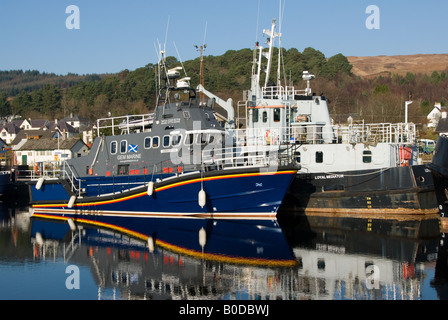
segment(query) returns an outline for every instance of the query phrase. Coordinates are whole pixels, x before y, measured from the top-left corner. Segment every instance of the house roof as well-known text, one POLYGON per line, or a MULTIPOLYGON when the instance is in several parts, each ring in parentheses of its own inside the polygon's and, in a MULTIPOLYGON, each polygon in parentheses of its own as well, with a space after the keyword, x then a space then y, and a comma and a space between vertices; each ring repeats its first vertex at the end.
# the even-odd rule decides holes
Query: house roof
POLYGON ((20 151, 27 150, 54 150, 63 149, 65 150, 73 148, 74 145, 80 141, 82 142, 82 140, 78 138, 64 139, 57 139, 51 139, 44 138, 40 139, 34 140, 29 140, 25 142, 25 144, 21 146, 20 151))
POLYGON ((21 130, 18 126, 13 123, 6 123, 0 130, 0 131, 4 129, 10 134, 16 134, 21 130))
POLYGON ((75 122, 79 121, 81 123, 88 124, 92 122, 89 119, 80 117, 76 114, 75 115, 71 114, 68 116, 67 116, 60 120, 62 121, 71 122, 75 122))
POLYGON ((29 119, 29 120, 31 127, 36 128, 42 128, 46 125, 47 125, 49 121, 45 119, 29 119))
POLYGON ((18 127, 22 126, 22 124, 26 121, 28 120, 25 119, 15 119, 10 122, 11 123, 17 126, 18 127))
POLYGON ((55 133, 55 131, 53 131, 45 129, 40 129, 38 130, 22 130, 18 132, 15 138, 11 143, 11 145, 17 145, 20 141, 25 139, 29 139, 28 137, 33 136, 31 137, 48 138, 52 138, 55 133))
POLYGON ((55 130, 57 127, 61 132, 65 131, 69 133, 77 133, 77 130, 72 126, 66 122, 64 121, 58 121, 57 123, 55 122, 51 122, 48 124, 48 128, 51 130, 55 130))

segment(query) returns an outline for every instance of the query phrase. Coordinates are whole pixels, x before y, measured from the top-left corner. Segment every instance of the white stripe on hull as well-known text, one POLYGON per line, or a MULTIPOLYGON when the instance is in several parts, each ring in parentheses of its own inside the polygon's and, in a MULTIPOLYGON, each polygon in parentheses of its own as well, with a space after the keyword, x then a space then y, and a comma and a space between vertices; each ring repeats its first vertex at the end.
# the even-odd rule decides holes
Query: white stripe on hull
POLYGON ((64 216, 67 215, 76 215, 82 218, 95 217, 114 217, 137 218, 190 218, 194 217, 201 218, 228 219, 245 219, 268 220, 276 220, 276 213, 273 212, 269 213, 236 213, 232 212, 208 213, 189 213, 167 212, 143 212, 109 211, 101 211, 79 210, 64 209, 64 210, 57 209, 33 208, 33 214, 47 214, 64 216))

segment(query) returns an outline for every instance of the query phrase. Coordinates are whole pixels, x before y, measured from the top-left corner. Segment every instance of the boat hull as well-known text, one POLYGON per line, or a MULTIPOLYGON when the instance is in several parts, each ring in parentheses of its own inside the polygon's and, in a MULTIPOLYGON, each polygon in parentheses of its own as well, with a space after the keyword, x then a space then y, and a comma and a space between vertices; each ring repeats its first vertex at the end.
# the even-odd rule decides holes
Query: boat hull
POLYGON ((448 212, 448 137, 443 135, 439 137, 437 142, 434 155, 431 163, 426 166, 432 171, 439 211, 440 214, 443 219, 446 219, 448 212))
POLYGON ((1 171, 0 174, 0 196, 6 193, 7 193, 8 189, 11 184, 11 175, 10 171, 1 171))
POLYGON ((437 213, 437 207, 432 176, 430 171, 424 166, 403 167, 389 168, 381 170, 365 170, 345 172, 339 172, 335 174, 323 173, 303 174, 299 173, 294 180, 285 198, 282 210, 308 213, 331 214, 361 215, 416 214, 432 214, 437 213))
POLYGON ((41 188, 37 189, 35 182, 29 185, 31 200, 35 212, 51 215, 60 215, 72 217, 82 216, 103 217, 113 218, 118 216, 132 219, 149 216, 174 217, 192 216, 208 218, 237 219, 274 219, 286 192, 297 171, 298 170, 290 167, 270 172, 264 172, 258 168, 246 169, 236 169, 187 174, 174 177, 155 183, 153 192, 149 196, 146 184, 127 192, 91 197, 78 197, 72 206, 69 199, 73 196, 70 190, 70 184, 65 180, 55 180, 45 181, 41 188), (206 194, 202 208, 199 199, 199 194, 202 189, 206 194))

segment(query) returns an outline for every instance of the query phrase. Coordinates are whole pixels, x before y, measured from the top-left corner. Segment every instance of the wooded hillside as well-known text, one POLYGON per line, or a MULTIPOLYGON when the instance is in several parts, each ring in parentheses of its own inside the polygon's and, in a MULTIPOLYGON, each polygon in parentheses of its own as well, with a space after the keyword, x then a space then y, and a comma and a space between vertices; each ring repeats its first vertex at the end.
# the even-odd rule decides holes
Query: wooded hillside
MULTIPOLYGON (((330 113, 336 122, 345 122, 350 115, 356 120, 364 119, 368 122, 404 122, 404 103, 407 99, 409 92, 413 92, 414 102, 410 107, 409 114, 410 121, 418 123, 426 123, 426 117, 436 101, 446 105, 448 98, 448 64, 443 68, 436 70, 429 69, 425 72, 401 71, 395 73, 392 67, 376 76, 362 76, 353 74, 360 68, 360 60, 349 59, 358 64, 354 69, 346 57, 341 54, 328 58, 321 52, 310 47, 301 52, 296 49, 282 49, 284 78, 288 85, 292 83, 298 88, 304 88, 305 84, 301 79, 302 71, 307 70, 315 74, 317 78, 310 84, 316 94, 324 94, 329 100, 330 113)), ((60 118, 72 112, 95 120, 100 117, 105 117, 109 111, 115 116, 134 113, 149 112, 153 110, 156 96, 155 71, 156 64, 149 64, 133 71, 124 70, 116 74, 79 76, 72 74, 61 76, 30 71, 0 71, 0 115, 4 117, 11 114, 35 118, 60 118)), ((205 78, 205 88, 226 100, 230 97, 235 101, 241 100, 243 90, 249 89, 253 57, 253 49, 243 49, 236 51, 229 51, 221 56, 204 56, 205 78)), ((199 82, 199 58, 183 62, 187 75, 192 78, 191 84, 195 87, 199 82)), ((170 67, 180 66, 176 58, 168 57, 170 67)), ((401 60, 406 60, 406 55, 401 60)))

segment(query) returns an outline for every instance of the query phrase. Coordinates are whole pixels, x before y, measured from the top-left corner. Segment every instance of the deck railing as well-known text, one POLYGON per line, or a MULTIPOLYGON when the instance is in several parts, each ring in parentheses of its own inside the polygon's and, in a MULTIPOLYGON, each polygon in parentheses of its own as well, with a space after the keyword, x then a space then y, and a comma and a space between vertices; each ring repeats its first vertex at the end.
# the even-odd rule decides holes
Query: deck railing
POLYGON ((115 117, 101 118, 97 120, 97 134, 99 137, 101 133, 104 133, 110 135, 129 133, 134 130, 138 130, 142 132, 150 128, 154 120, 154 113, 147 113, 149 114, 130 115, 115 117))
POLYGON ((293 144, 322 144, 327 143, 340 144, 344 144, 348 143, 352 144, 361 143, 373 145, 380 143, 386 143, 404 145, 415 144, 417 140, 416 124, 408 123, 409 124, 402 123, 356 124, 345 126, 338 126, 328 127, 320 125, 300 123, 289 127, 274 127, 270 128, 266 127, 242 129, 235 130, 235 134, 238 145, 268 145, 293 144))

